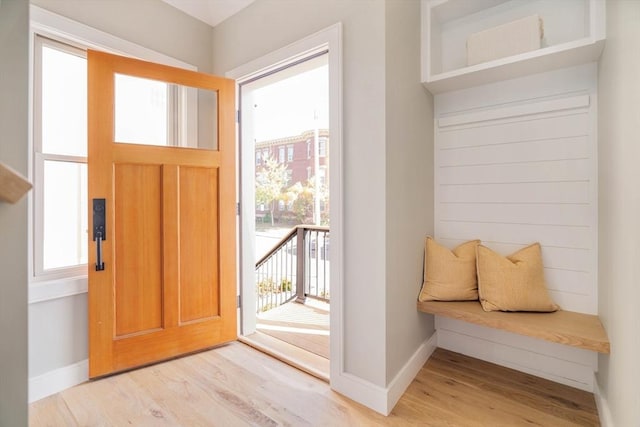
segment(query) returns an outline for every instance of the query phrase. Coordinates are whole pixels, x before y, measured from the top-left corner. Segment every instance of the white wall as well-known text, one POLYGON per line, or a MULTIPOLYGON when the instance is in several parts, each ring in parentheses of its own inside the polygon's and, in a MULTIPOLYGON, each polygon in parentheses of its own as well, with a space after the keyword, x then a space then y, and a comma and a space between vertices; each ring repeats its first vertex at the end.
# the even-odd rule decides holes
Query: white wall
MULTIPOLYGON (((26 426, 28 418, 27 407, 27 197, 13 205, 0 201, 0 426, 26 426)), ((28 157, 28 90, 29 86, 28 37, 28 3, 20 0, 2 0, 0 8, 0 160, 26 176, 28 157)))
POLYGON ((599 371, 597 377, 601 395, 610 411, 612 426, 637 426, 640 421, 640 319, 638 304, 640 300, 640 246, 637 241, 640 234, 640 170, 638 163, 640 156, 640 59, 638 48, 640 44, 640 2, 629 0, 607 1, 607 38, 599 69, 599 255, 599 313, 611 341, 611 354, 599 356, 599 371))
POLYGON ((430 316, 417 314, 415 304, 422 273, 422 238, 432 230, 431 127, 431 98, 419 84, 419 2, 336 0, 280 1, 275 0, 259 0, 214 29, 214 73, 221 74, 339 22, 343 25, 343 185, 344 210, 343 341, 343 372, 373 385, 372 390, 385 389, 433 330, 430 316))
POLYGON ((344 273, 344 371, 383 387, 386 383, 384 350, 385 346, 385 184, 384 33, 384 5, 383 1, 315 0, 301 2, 270 0, 258 0, 214 29, 214 73, 221 74, 338 22, 343 22, 343 143, 344 273))
POLYGON ((385 30, 386 70, 386 239, 386 342, 387 353, 386 370, 387 382, 391 381, 400 371, 417 347, 432 335, 433 329, 433 316, 416 311, 416 300, 423 278, 424 241, 426 234, 433 235, 433 96, 420 84, 420 6, 418 1, 388 1, 386 5, 385 30))
POLYGON ((44 302, 30 304, 29 317, 29 378, 37 377, 60 368, 80 362, 87 358, 87 338, 88 334, 87 313, 87 297, 86 293, 62 298, 58 298, 44 302))
MULTIPOLYGON (((210 71, 212 51, 211 44, 211 27, 158 0, 123 1, 119 0, 106 1, 82 0, 32 0, 33 4, 133 43, 149 48, 187 63, 197 66, 199 70, 210 71)), ((85 290, 77 294, 48 299, 38 299, 29 305, 29 359, 30 399, 35 400, 87 378, 86 365, 88 350, 87 298, 85 290)), ((40 289, 32 294, 43 295, 43 286, 57 287, 54 283, 38 284, 40 289)), ((86 289, 83 280, 75 280, 75 289, 86 289)))
POLYGON ((159 0, 40 0, 30 0, 31 3, 40 7, 153 50, 160 52, 198 67, 199 71, 210 72, 212 64, 212 53, 210 48, 212 27, 159 0))

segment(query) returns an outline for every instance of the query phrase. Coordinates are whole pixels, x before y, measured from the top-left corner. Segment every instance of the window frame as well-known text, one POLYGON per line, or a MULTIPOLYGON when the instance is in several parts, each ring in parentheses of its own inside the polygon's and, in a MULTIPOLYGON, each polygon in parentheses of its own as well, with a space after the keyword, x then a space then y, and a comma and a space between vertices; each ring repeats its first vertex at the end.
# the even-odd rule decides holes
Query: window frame
POLYGON ((324 164, 319 167, 318 174, 318 179, 321 187, 325 187, 326 185, 327 179, 327 168, 324 164))
POLYGON ((327 139, 324 137, 320 137, 318 140, 318 157, 326 157, 327 155, 327 139))
MULTIPOLYGON (((36 71, 36 49, 36 41, 38 37, 83 51, 92 49, 182 68, 194 71, 199 70, 196 66, 70 19, 34 5, 30 5, 30 77, 33 85, 30 93, 31 105, 29 112, 29 154, 30 158, 28 175, 35 188, 28 196, 29 250, 29 302, 39 302, 66 296, 87 292, 88 265, 84 265, 43 270, 43 222, 44 218, 43 201, 43 187, 44 159, 35 149, 41 150, 40 146, 36 147, 36 142, 41 145, 41 134, 36 139, 36 131, 41 132, 41 119, 36 113, 36 71)), ((78 156, 47 155, 47 160, 68 161, 77 161, 82 159, 78 156)), ((88 229, 92 218, 88 218, 88 229)))
POLYGON ((33 274, 32 281, 54 280, 69 277, 87 276, 88 263, 47 269, 44 268, 44 213, 45 209, 44 202, 44 169, 46 161, 56 161, 87 165, 87 156, 63 155, 43 152, 42 143, 42 53, 45 46, 86 59, 86 51, 69 44, 40 35, 35 33, 33 41, 33 104, 32 108, 33 120, 33 178, 34 182, 33 225, 34 234, 33 247, 33 274))
POLYGON ((293 162, 294 160, 294 145, 292 144, 288 144, 287 147, 287 162, 293 162))

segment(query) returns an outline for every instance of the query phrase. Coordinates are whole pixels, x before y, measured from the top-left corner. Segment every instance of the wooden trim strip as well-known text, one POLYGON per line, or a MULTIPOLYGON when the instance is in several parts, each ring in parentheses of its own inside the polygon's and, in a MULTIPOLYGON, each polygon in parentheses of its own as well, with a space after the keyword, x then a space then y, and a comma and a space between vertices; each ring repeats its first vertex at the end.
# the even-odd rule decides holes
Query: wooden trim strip
POLYGON ((0 200, 6 201, 13 204, 17 203, 32 187, 32 184, 23 176, 18 172, 3 163, 0 163, 0 200))

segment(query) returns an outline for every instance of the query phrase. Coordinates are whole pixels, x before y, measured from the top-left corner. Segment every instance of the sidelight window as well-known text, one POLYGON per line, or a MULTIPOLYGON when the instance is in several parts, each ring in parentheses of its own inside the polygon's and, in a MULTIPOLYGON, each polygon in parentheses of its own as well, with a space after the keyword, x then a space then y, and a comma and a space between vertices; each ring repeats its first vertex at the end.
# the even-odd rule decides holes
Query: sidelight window
POLYGON ((85 274, 88 255, 87 242, 87 105, 86 54, 84 50, 37 36, 35 43, 34 78, 34 174, 35 184, 34 239, 34 275, 52 277, 85 274))

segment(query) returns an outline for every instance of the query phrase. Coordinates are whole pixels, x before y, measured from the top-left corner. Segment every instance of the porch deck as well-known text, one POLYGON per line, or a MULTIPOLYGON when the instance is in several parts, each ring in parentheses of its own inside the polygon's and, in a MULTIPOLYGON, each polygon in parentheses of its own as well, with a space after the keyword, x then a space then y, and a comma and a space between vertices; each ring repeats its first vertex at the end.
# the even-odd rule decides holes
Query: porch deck
POLYGON ((329 356, 329 304, 308 297, 305 304, 290 302, 257 315, 256 333, 238 337, 240 341, 314 376, 328 383, 330 371, 329 356))
POLYGON ((329 304, 308 298, 305 304, 290 302, 257 315, 257 331, 275 338, 329 360, 329 304))

